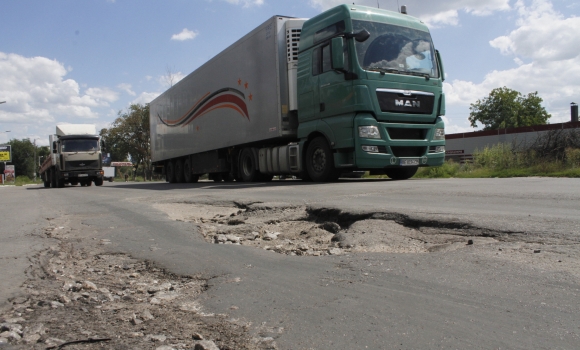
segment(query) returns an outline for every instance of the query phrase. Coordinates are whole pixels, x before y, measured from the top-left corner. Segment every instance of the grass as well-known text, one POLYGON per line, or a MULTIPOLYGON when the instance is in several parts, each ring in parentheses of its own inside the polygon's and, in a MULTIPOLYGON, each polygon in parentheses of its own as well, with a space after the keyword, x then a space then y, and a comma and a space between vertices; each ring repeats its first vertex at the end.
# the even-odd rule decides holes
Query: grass
POLYGON ((450 160, 445 162, 441 167, 429 168, 420 168, 415 177, 420 178, 503 178, 538 176, 547 177, 561 177, 580 178, 580 149, 566 149, 562 159, 548 159, 540 156, 532 150, 516 151, 509 144, 501 144, 478 151, 473 154, 473 160, 464 164, 460 164, 450 160))

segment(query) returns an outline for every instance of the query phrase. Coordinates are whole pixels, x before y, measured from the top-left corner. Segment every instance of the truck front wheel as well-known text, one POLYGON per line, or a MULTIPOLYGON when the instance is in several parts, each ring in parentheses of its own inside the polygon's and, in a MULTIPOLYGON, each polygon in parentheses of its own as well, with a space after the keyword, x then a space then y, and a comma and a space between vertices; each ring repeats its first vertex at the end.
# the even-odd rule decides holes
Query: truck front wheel
POLYGON ((317 182, 335 181, 339 178, 340 174, 339 170, 334 167, 334 159, 332 151, 325 138, 320 136, 312 140, 308 146, 306 156, 306 168, 309 176, 312 181, 317 182))
POLYGON ((255 158, 253 152, 251 148, 245 148, 240 155, 239 168, 242 181, 247 182, 258 181, 259 175, 257 160, 255 158))
POLYGON ((407 168, 389 168, 385 169, 385 174, 390 178, 394 180, 405 180, 410 178, 414 176, 418 170, 418 167, 409 167, 407 168))
POLYGON ((103 178, 95 178, 94 182, 96 186, 102 186, 103 184, 103 178))

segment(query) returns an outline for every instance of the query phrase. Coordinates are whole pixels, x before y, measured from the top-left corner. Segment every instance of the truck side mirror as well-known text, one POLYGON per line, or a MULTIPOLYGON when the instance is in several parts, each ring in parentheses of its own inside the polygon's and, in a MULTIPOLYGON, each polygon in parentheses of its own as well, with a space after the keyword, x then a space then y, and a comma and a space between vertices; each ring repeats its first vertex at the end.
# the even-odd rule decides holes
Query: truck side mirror
POLYGON ((443 64, 440 54, 441 53, 437 50, 435 50, 437 61, 438 66, 441 76, 442 81, 446 80, 445 79, 445 76, 443 64))
POLYGON ((358 42, 363 42, 369 39, 370 35, 370 33, 368 30, 364 29, 359 32, 355 34, 356 33, 349 33, 345 34, 345 37, 351 39, 349 38, 353 38, 358 42))
POLYGON ((340 71, 344 71, 344 48, 343 41, 342 37, 336 37, 331 40, 332 69, 340 71))
POLYGON ((56 153, 55 154, 57 153, 57 146, 56 141, 53 141, 52 146, 52 153, 56 153))

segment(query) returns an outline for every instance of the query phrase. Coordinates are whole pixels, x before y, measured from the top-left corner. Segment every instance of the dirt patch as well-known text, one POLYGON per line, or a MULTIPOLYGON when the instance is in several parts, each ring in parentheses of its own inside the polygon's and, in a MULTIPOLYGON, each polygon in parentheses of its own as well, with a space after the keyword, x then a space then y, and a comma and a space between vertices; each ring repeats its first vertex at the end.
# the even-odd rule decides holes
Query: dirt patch
POLYGON ((155 204, 156 208, 166 212, 171 218, 196 224, 208 243, 246 245, 283 254, 301 256, 317 256, 372 252, 395 253, 441 253, 457 251, 464 251, 494 259, 503 260, 544 270, 561 271, 580 278, 580 269, 578 265, 578 253, 579 243, 557 239, 550 235, 532 236, 524 232, 494 232, 454 221, 440 222, 414 220, 396 213, 349 213, 334 209, 315 209, 305 206, 292 206, 285 203, 251 203, 232 202, 215 204, 199 203, 171 203, 155 204))
POLYGON ((251 324, 229 319, 227 315, 205 313, 197 298, 207 289, 207 282, 198 276, 178 276, 156 267, 149 262, 136 260, 127 255, 106 253, 102 247, 111 243, 106 238, 81 248, 75 245, 69 222, 65 218, 51 221, 44 234, 57 239, 60 243, 37 255, 29 272, 30 278, 24 285, 26 296, 11 300, 13 309, 1 316, 0 343, 8 343, 15 349, 42 349, 64 347, 71 349, 107 348, 112 349, 223 349, 277 349, 273 339, 251 335, 249 331, 251 324))

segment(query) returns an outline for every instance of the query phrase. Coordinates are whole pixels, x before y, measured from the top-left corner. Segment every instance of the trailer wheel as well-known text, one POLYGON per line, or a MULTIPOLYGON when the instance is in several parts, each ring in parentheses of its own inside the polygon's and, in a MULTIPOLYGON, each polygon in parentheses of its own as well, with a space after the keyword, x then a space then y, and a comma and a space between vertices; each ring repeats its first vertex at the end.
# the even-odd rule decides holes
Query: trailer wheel
POLYGON ((179 159, 177 161, 176 159, 174 163, 175 165, 175 182, 178 183, 183 183, 184 181, 184 165, 183 160, 179 159))
POLYGON ((170 160, 166 162, 166 181, 169 183, 175 183, 175 163, 172 161, 170 160))
POLYGON ((334 167, 334 159, 332 151, 324 137, 320 136, 312 140, 308 146, 306 156, 306 167, 308 174, 312 181, 319 182, 336 181, 340 175, 340 171, 334 167))
POLYGON ((242 181, 247 182, 258 181, 258 179, 260 174, 258 170, 258 165, 251 148, 245 148, 242 152, 240 156, 239 168, 239 172, 241 176, 242 181))
POLYGON ((104 181, 103 182, 103 178, 96 178, 94 181, 95 185, 98 186, 102 186, 104 181))
POLYGON ((183 162, 183 174, 184 182, 188 183, 197 182, 199 178, 199 176, 195 175, 193 175, 192 171, 191 162, 189 158, 183 162))
POLYGON ((394 180, 405 180, 410 178, 414 176, 418 170, 418 167, 406 167, 404 168, 389 168, 385 169, 385 174, 390 178, 394 180))

